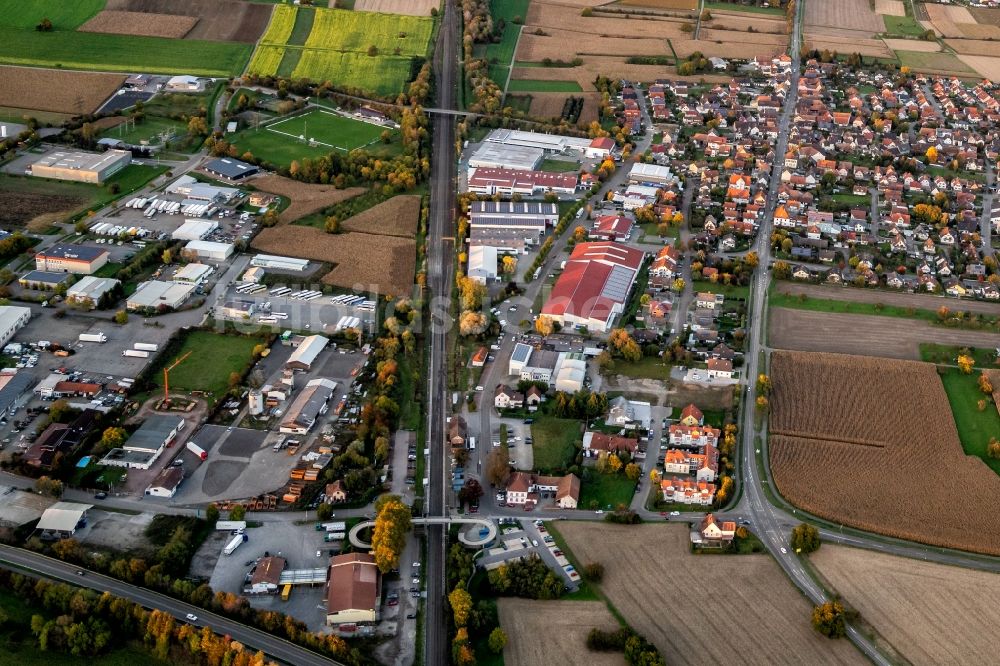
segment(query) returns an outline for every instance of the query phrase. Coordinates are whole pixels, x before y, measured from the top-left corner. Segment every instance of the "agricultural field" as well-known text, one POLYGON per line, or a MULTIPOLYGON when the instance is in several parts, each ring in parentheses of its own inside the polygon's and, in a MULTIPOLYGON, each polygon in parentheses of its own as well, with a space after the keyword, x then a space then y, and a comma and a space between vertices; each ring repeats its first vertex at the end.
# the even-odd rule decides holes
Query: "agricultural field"
POLYGON ((101 12, 81 26, 79 30, 85 32, 131 35, 180 39, 189 33, 199 21, 196 17, 161 14, 150 14, 139 12, 107 10, 101 12))
POLYGON ((863 56, 891 59, 895 59, 894 52, 888 48, 882 40, 858 37, 858 33, 847 33, 841 36, 833 36, 823 32, 805 32, 805 44, 811 49, 858 53, 863 56))
POLYGON ((44 18, 48 18, 52 23, 55 30, 74 30, 105 8, 105 0, 74 0, 70 2, 63 0, 0 0, 0 12, 5 27, 34 30, 35 26, 44 18))
POLYGON ((883 16, 886 32, 893 35, 897 35, 918 37, 924 33, 925 29, 916 20, 911 17, 905 16, 883 16))
POLYGON ((276 175, 271 174, 261 177, 255 178, 252 183, 256 189, 287 198, 292 202, 280 215, 280 224, 286 224, 319 210, 364 193, 364 188, 357 187, 344 189, 336 189, 333 185, 309 184, 276 175))
POLYGON ((972 69, 955 56, 949 53, 930 53, 915 51, 895 51, 901 65, 908 66, 914 71, 927 73, 958 74, 973 74, 972 69))
POLYGON ((698 8, 698 4, 697 0, 621 0, 620 4, 628 6, 644 7, 660 9, 672 9, 677 10, 692 11, 698 8))
POLYGON ((409 296, 413 282, 416 262, 416 246, 414 240, 390 236, 350 232, 338 234, 329 234, 320 229, 306 226, 287 225, 263 230, 252 242, 252 246, 259 251, 325 262, 335 264, 334 269, 321 279, 323 283, 348 288, 360 285, 361 290, 400 296, 409 296))
POLYGON ((494 64, 490 66, 490 76, 502 90, 507 83, 511 66, 522 30, 522 25, 529 8, 529 0, 490 0, 490 11, 495 25, 499 25, 500 20, 504 21, 504 28, 499 42, 494 44, 477 45, 474 52, 475 57, 484 57, 494 64))
POLYGON ((790 503, 828 520, 885 535, 941 546, 995 555, 1000 553, 1000 517, 993 511, 1000 499, 1000 477, 979 459, 964 453, 947 396, 935 367, 931 364, 835 354, 774 351, 771 356, 770 373, 774 389, 771 400, 769 460, 777 489, 790 503), (885 401, 873 396, 895 396, 885 401))
POLYGON ((378 204, 341 222, 342 228, 347 231, 379 235, 396 236, 406 238, 415 238, 421 211, 421 197, 417 195, 399 195, 378 204))
POLYGON ((336 87, 359 87, 379 95, 390 96, 399 92, 405 83, 411 79, 413 62, 412 58, 383 56, 373 57, 364 54, 312 49, 306 49, 301 52, 300 60, 291 74, 296 78, 304 78, 321 81, 328 81, 336 87))
POLYGON ((394 14, 418 16, 430 16, 433 9, 439 8, 441 0, 355 0, 354 11, 387 13, 394 14))
POLYGON ((885 26, 881 16, 874 12, 868 0, 828 0, 824 2, 806 2, 804 8, 804 23, 808 31, 817 28, 835 28, 839 30, 862 32, 871 34, 883 32, 885 26))
POLYGON ((185 38, 192 40, 227 41, 252 44, 258 41, 266 28, 271 15, 273 5, 239 0, 108 0, 104 10, 136 12, 141 12, 150 15, 172 15, 193 17, 197 18, 197 24, 185 38))
MULTIPOLYGON (((807 304, 809 299, 836 300, 856 303, 877 304, 922 310, 936 310, 942 303, 941 297, 928 294, 898 292, 879 290, 867 290, 819 285, 797 282, 782 282, 774 284, 773 293, 794 296, 801 299, 804 295, 807 304)), ((988 302, 964 300, 948 304, 951 309, 996 316, 998 312, 998 305, 988 302)), ((799 307, 790 304, 789 307, 799 307)))
POLYGON ((936 53, 941 51, 941 45, 936 41, 920 41, 909 39, 898 39, 884 38, 883 41, 888 48, 894 51, 902 50, 911 51, 916 51, 928 53, 936 53))
POLYGON ((985 396, 978 386, 978 373, 967 375, 963 374, 956 368, 942 369, 939 374, 950 403, 963 448, 967 454, 979 457, 995 472, 1000 474, 1000 460, 993 459, 988 456, 987 447, 991 437, 1000 437, 1000 414, 992 396, 985 396), (985 409, 979 411, 979 400, 986 400, 985 409))
POLYGON ((602 523, 563 521, 556 525, 579 564, 600 563, 606 568, 600 590, 633 628, 657 646, 668 664, 726 663, 733 660, 733 646, 739 646, 739 662, 763 664, 858 664, 867 663, 848 641, 830 641, 813 630, 809 623, 810 604, 790 583, 769 554, 731 556, 695 555, 690 552, 688 525, 656 524, 625 526, 602 523), (724 581, 724 592, 712 598, 711 603, 692 603, 691 595, 679 592, 689 589, 693 580, 724 581), (725 627, 726 640, 721 640, 712 627, 725 627))
POLYGON ((510 80, 508 91, 513 92, 562 92, 567 93, 578 92, 582 92, 581 86, 575 81, 571 81, 519 79, 510 80))
POLYGON ((59 182, 4 175, 0 175, 0 223, 6 228, 27 226, 32 227, 31 221, 40 216, 67 216, 90 203, 95 193, 93 186, 80 183, 59 182))
POLYGON ((961 6, 952 6, 928 3, 924 3, 924 7, 935 30, 942 36, 946 38, 993 39, 1000 39, 1000 27, 994 23, 987 21, 980 24, 969 8, 961 6))
MULTIPOLYGON (((569 664, 577 660, 584 651, 587 633, 594 628, 609 630, 617 628, 618 622, 601 601, 545 601, 511 598, 500 598, 497 602, 500 625, 510 638, 503 652, 503 663, 507 666, 536 666, 540 664, 569 664), (544 633, 538 630, 544 626, 544 633)), ((588 666, 624 666, 626 662, 622 653, 591 653, 586 653, 588 666)))
POLYGON ((910 663, 916 666, 950 663, 989 663, 995 656, 995 628, 1000 620, 1000 613, 993 601, 1000 592, 1000 578, 997 574, 956 567, 830 544, 825 544, 809 557, 813 565, 832 587, 910 663))
POLYGON ((171 388, 183 391, 202 390, 219 397, 227 390, 230 373, 243 371, 251 361, 253 348, 264 341, 259 337, 224 335, 207 331, 192 331, 185 334, 179 347, 166 349, 149 376, 152 383, 159 387, 163 385, 162 367, 190 352, 191 356, 171 370, 169 378, 171 388))
POLYGON ((1000 57, 981 56, 960 54, 957 57, 964 63, 977 72, 981 76, 995 80, 1000 79, 1000 57))
POLYGON ((885 16, 900 17, 906 16, 906 10, 903 0, 875 0, 875 4, 874 9, 875 13, 885 16))
POLYGON ((126 77, 118 74, 90 73, 3 66, 0 70, 0 105, 80 115, 95 112, 121 85, 126 77))

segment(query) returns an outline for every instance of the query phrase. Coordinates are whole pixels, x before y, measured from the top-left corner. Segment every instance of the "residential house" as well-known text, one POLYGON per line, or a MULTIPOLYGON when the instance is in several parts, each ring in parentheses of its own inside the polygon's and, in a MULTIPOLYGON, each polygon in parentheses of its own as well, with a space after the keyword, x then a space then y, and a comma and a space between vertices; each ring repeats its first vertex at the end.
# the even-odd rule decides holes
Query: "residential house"
POLYGON ((692 505, 709 506, 714 500, 716 488, 712 483, 674 477, 661 480, 661 491, 664 501, 692 505))
POLYGON ((495 391, 494 406, 498 409, 521 409, 524 405, 524 395, 508 386, 504 384, 498 384, 495 391))
POLYGON ((620 436, 591 431, 584 432, 582 445, 584 456, 590 458, 596 458, 602 453, 628 454, 629 457, 633 456, 638 446, 638 438, 620 436))

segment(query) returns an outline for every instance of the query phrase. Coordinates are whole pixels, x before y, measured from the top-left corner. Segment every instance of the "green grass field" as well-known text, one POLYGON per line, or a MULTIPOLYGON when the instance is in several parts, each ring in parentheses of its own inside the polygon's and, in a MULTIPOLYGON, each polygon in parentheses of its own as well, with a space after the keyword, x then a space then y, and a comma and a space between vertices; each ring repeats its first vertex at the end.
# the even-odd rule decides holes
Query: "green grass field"
POLYGON ((578 507, 582 509, 592 509, 615 510, 620 504, 629 505, 633 497, 636 484, 621 473, 615 475, 598 473, 588 468, 584 473, 581 485, 578 507))
MULTIPOLYGON (((920 343, 919 350, 922 361, 938 364, 955 365, 957 357, 965 348, 931 343, 920 343)), ((993 349, 979 348, 971 348, 967 350, 975 360, 976 371, 988 368, 998 368, 996 354, 993 349)))
POLYGON ((545 472, 550 471, 562 470, 571 464, 576 452, 576 444, 581 438, 580 422, 574 419, 564 419, 542 414, 538 414, 534 419, 531 429, 533 441, 533 456, 535 469, 545 472))
POLYGON ((512 79, 509 83, 508 92, 582 92, 582 89, 576 81, 550 81, 544 80, 512 79))
POLYGON ((773 307, 782 307, 823 312, 888 316, 911 319, 919 319, 936 323, 938 319, 936 312, 929 310, 887 305, 879 307, 872 303, 855 302, 830 299, 808 298, 802 300, 796 296, 781 293, 773 288, 768 296, 769 305, 773 307))
POLYGON ((74 30, 91 18, 104 8, 106 0, 0 0, 0 13, 3 17, 2 24, 8 27, 34 30, 35 26, 44 18, 48 18, 56 30, 74 30))
POLYGON ((263 342, 261 338, 223 335, 205 331, 193 331, 184 336, 180 349, 170 350, 170 355, 164 355, 158 361, 155 369, 150 376, 151 381, 161 388, 163 379, 162 370, 165 364, 170 364, 190 351, 192 355, 170 372, 170 388, 184 391, 203 390, 220 397, 227 389, 230 372, 241 372, 250 361, 253 347, 263 342))
POLYGON ((566 172, 578 172, 580 168, 580 163, 577 161, 573 161, 553 159, 544 159, 540 166, 539 170, 543 171, 563 173, 566 172))
POLYGON ((896 51, 895 53, 901 65, 910 67, 919 72, 924 72, 929 70, 975 74, 973 70, 954 55, 947 53, 934 53, 911 51, 896 51))
POLYGON ((654 356, 643 356, 639 361, 630 362, 620 358, 615 359, 613 368, 606 374, 611 375, 620 375, 638 379, 668 380, 671 366, 664 363, 660 357, 654 356))
POLYGON ((779 16, 785 16, 785 10, 777 6, 765 7, 732 3, 714 2, 705 2, 703 8, 713 10, 768 14, 779 16))
POLYGON ((913 36, 919 36, 923 34, 925 30, 912 16, 895 16, 883 15, 886 31, 890 35, 913 36))
POLYGON ((165 132, 173 131, 174 137, 178 139, 187 135, 187 127, 185 123, 173 119, 150 116, 146 116, 143 122, 127 128, 123 125, 107 129, 100 134, 101 138, 108 137, 122 140, 132 144, 140 144, 143 140, 152 143, 160 143, 159 135, 165 132))
MULTIPOLYGON (((320 110, 313 110, 303 114, 269 124, 268 131, 289 134, 293 137, 305 136, 319 143, 325 143, 346 152, 378 141, 385 128, 320 110)), ((288 136, 288 140, 295 140, 288 136)))
POLYGON ((963 449, 967 454, 979 457, 996 473, 1000 474, 1000 460, 989 458, 987 454, 987 447, 990 437, 1000 437, 1000 414, 991 399, 980 391, 977 382, 979 373, 975 371, 969 375, 964 375, 956 368, 947 368, 941 376, 942 382, 949 399, 963 449), (979 411, 977 402, 982 399, 987 399, 986 409, 979 411))
POLYGON ((695 293, 704 292, 709 292, 721 294, 728 299, 733 298, 747 299, 749 296, 749 286, 730 285, 726 285, 722 283, 713 283, 708 280, 696 280, 692 282, 692 288, 695 293))
POLYGON ((242 72, 252 50, 252 45, 234 42, 183 40, 123 35, 88 33, 59 30, 48 33, 39 33, 33 29, 19 29, 4 23, 0 28, 0 64, 9 64, 52 67, 69 69, 178 74, 225 77, 242 72))
POLYGON ((365 54, 312 49, 306 49, 301 52, 301 56, 293 72, 294 78, 306 78, 319 81, 328 81, 337 87, 359 87, 381 95, 392 95, 402 90, 404 83, 410 79, 412 58, 400 57, 372 57, 365 54))
POLYGON ((490 66, 490 76, 501 88, 505 85, 509 69, 514 58, 518 38, 523 22, 527 15, 530 0, 491 0, 490 7, 495 26, 501 18, 506 22, 500 43, 485 45, 485 56, 491 63, 495 59, 498 64, 490 66), (519 18, 519 23, 513 22, 519 18))

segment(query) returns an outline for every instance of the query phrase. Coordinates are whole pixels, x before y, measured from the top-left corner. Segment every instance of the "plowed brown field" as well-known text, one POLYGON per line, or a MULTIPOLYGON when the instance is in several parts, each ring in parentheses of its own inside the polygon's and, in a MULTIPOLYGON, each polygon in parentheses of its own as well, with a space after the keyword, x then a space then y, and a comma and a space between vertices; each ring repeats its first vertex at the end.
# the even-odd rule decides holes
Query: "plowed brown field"
MULTIPOLYGON (((430 16, 431 10, 440 6, 440 0, 356 0, 353 8, 357 11, 363 11, 389 13, 422 16, 430 16)), ((334 2, 330 1, 329 6, 334 8, 334 2)))
POLYGON ((869 33, 877 33, 885 31, 885 26, 881 17, 872 10, 868 0, 826 0, 821 2, 807 2, 804 7, 805 14, 804 18, 806 27, 817 26, 827 26, 869 33))
POLYGON ((103 10, 77 29, 86 32, 146 36, 179 39, 184 37, 198 22, 198 17, 162 14, 155 14, 127 11, 103 10))
POLYGON ((915 665, 992 663, 996 650, 996 628, 1000 621, 1000 611, 994 601, 1000 594, 1000 578, 997 574, 944 565, 829 544, 824 544, 820 550, 809 556, 812 563, 829 582, 906 660, 915 665))
MULTIPOLYGON (((692 664, 727 663, 734 660, 733 646, 739 646, 738 662, 752 664, 867 664, 849 642, 826 640, 811 628, 809 621, 810 605, 790 583, 769 555, 714 556, 691 554, 687 525, 658 523, 632 526, 565 520, 556 525, 581 565, 597 561, 606 567, 601 590, 632 627, 657 646, 668 664, 692 664), (692 581, 717 582, 723 590, 708 603, 697 603, 690 592, 692 581), (717 627, 725 627, 726 640, 720 640, 717 627)), ((590 658, 581 649, 581 659, 590 658)))
POLYGON ((199 18, 198 24, 185 37, 189 39, 224 41, 255 42, 260 38, 268 24, 273 6, 269 4, 231 0, 108 0, 105 9, 156 14, 178 15, 199 18))
POLYGON ((337 189, 331 185, 309 184, 275 175, 269 175, 252 180, 253 186, 262 191, 287 197, 291 200, 290 206, 283 211, 280 216, 281 223, 285 224, 332 205, 361 194, 365 191, 364 188, 356 187, 344 189, 337 189))
POLYGON ((23 67, 1 66, 0 71, 0 106, 5 106, 73 114, 85 114, 93 112, 121 86, 125 79, 124 75, 105 73, 92 73, 23 67))
POLYGON ((777 489, 790 502, 826 519, 886 535, 942 546, 996 555, 1000 554, 1000 518, 994 509, 1000 502, 1000 478, 978 458, 964 455, 947 396, 933 364, 831 354, 775 351, 771 356, 771 378, 774 386, 770 420, 770 462, 777 489))
MULTIPOLYGON (((618 623, 604 603, 597 601, 540 601, 524 599, 502 598, 497 601, 500 624, 509 637, 508 643, 504 650, 504 662, 506 666, 536 666, 540 664, 571 664, 584 652, 587 633, 594 628, 609 630, 617 628, 618 623), (547 629, 542 635, 537 629, 543 626, 547 629)), ((587 653, 587 666, 622 666, 626 663, 623 653, 587 653)))
POLYGON ((400 195, 372 207, 342 222, 342 228, 347 231, 411 238, 415 237, 419 221, 421 206, 421 197, 416 195, 400 195))
POLYGON ((945 43, 959 54, 965 54, 977 56, 1000 56, 1000 42, 987 41, 983 40, 955 39, 946 39, 945 43))

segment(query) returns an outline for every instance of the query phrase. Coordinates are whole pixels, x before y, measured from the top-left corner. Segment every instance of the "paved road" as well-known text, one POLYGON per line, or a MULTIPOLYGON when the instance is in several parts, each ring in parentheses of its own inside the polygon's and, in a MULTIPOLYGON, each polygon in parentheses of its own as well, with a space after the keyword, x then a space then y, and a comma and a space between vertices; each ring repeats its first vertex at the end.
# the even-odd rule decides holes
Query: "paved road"
POLYGON ((182 622, 186 622, 185 616, 190 613, 198 616, 197 626, 208 626, 215 632, 228 635, 246 645, 285 663, 306 666, 328 666, 340 663, 265 632, 214 614, 197 607, 158 593, 89 571, 82 577, 75 573, 82 568, 28 551, 0 544, 0 562, 31 571, 49 578, 62 581, 101 592, 106 592, 135 602, 147 608, 161 610, 169 613, 182 622))

